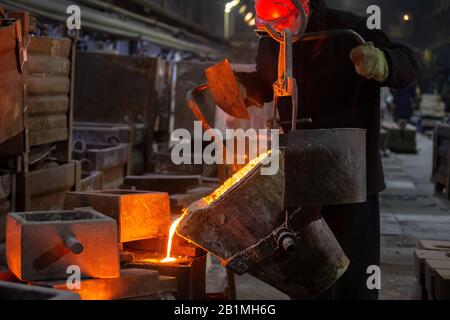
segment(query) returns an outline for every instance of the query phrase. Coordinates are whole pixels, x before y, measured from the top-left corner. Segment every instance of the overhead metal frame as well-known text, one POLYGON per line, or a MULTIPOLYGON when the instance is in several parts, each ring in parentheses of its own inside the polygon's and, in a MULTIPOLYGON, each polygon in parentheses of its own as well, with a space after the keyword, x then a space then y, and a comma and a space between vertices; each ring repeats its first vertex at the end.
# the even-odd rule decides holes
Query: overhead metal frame
MULTIPOLYGON (((105 13, 80 4, 80 8, 82 13, 82 28, 91 29, 129 38, 145 40, 156 44, 166 48, 171 48, 194 53, 201 56, 217 56, 220 52, 211 45, 203 44, 198 41, 191 41, 177 38, 169 33, 166 26, 166 30, 158 30, 158 28, 164 28, 163 24, 151 27, 143 22, 144 17, 137 19, 129 14, 126 20, 105 13)), ((27 11, 37 15, 61 22, 65 22, 67 17, 66 9, 71 3, 59 0, 0 0, 0 4, 4 6, 27 11)))

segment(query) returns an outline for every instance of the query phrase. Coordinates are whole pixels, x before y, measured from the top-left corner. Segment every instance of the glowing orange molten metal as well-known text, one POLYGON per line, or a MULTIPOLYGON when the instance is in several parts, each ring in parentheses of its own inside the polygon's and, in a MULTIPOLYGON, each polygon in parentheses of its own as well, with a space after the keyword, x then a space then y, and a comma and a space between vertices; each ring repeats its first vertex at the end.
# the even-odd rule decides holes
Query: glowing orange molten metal
POLYGON ((204 198, 202 199, 208 204, 210 204, 219 198, 235 185, 238 183, 249 173, 259 164, 271 154, 271 151, 267 151, 269 152, 264 153, 250 161, 250 162, 237 172, 233 176, 227 180, 218 188, 212 193, 204 198))
MULTIPOLYGON (((208 204, 210 204, 219 198, 235 185, 241 181, 248 174, 259 164, 268 157, 272 153, 269 151, 252 160, 244 167, 237 172, 212 193, 202 199, 208 204)), ((181 217, 172 223, 169 233, 169 237, 167 247, 167 254, 165 258, 160 261, 165 263, 174 262, 178 260, 171 256, 172 245, 173 241, 173 237, 175 233, 178 226, 183 218, 188 212, 186 208, 184 208, 181 217)))
POLYGON ((183 209, 182 216, 172 223, 172 224, 169 231, 169 237, 167 247, 167 254, 165 258, 160 261, 164 263, 172 262, 176 262, 176 258, 171 257, 171 253, 172 247, 173 237, 178 226, 182 219, 186 214, 187 213, 187 209, 183 209))

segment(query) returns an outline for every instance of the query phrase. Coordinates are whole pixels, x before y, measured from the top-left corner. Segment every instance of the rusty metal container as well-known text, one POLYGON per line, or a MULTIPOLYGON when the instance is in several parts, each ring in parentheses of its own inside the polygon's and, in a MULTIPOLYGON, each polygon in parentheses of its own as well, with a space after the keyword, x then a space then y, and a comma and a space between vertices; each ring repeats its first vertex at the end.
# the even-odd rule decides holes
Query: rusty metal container
POLYGON ((91 207, 97 211, 113 218, 117 221, 120 242, 127 242, 145 239, 167 237, 170 226, 170 205, 168 193, 121 190, 104 190, 102 191, 78 192, 67 192, 65 200, 65 209, 73 209, 83 207, 91 207))
POLYGON ((69 97, 71 86, 70 72, 71 70, 71 56, 72 40, 67 38, 55 39, 44 37, 31 37, 28 49, 28 104, 29 108, 28 117, 29 138, 30 146, 33 146, 68 140, 70 136, 69 121, 70 123, 70 106, 69 97))
POLYGON ((15 136, 24 130, 24 120, 23 116, 24 104, 24 88, 23 61, 22 28, 19 20, 11 20, 3 19, 0 15, 0 109, 0 117, 1 121, 0 130, 0 143, 1 143, 15 136))
POLYGON ((7 218, 7 232, 6 247, 8 267, 18 278, 24 281, 51 280, 67 279, 67 270, 69 266, 79 266, 82 277, 107 278, 116 278, 120 276, 119 267, 118 239, 116 222, 110 218, 92 210, 84 209, 73 211, 55 211, 10 213, 7 218))
MULTIPOLYGON (((286 168, 294 158, 284 159, 283 153, 271 155, 271 161, 278 161, 280 169, 273 175, 262 175, 264 156, 255 160, 245 167, 212 194, 189 206, 188 211, 181 222, 177 231, 180 236, 221 258, 226 267, 238 274, 248 273, 280 290, 294 299, 312 299, 328 288, 345 272, 349 264, 348 259, 320 213, 320 207, 307 207, 293 211, 287 216, 283 202, 283 190, 286 184, 292 184, 293 177, 286 176, 289 171, 302 168, 296 175, 303 175, 305 185, 314 186, 314 180, 304 168, 322 169, 327 173, 349 170, 352 159, 357 162, 357 172, 351 170, 347 173, 361 173, 362 177, 353 178, 357 185, 365 181, 364 158, 359 154, 347 154, 348 157, 339 157, 347 149, 329 146, 325 140, 318 139, 322 144, 306 139, 300 150, 295 148, 289 152, 298 152, 302 155, 292 167, 286 168), (287 232, 291 235, 295 247, 283 247, 282 236, 287 232), (325 168, 322 160, 327 161, 325 168)), ((324 184, 330 182, 331 186, 318 184, 317 189, 300 188, 297 198, 303 200, 302 204, 295 203, 296 208, 322 201, 327 205, 328 199, 320 196, 322 187, 325 195, 331 195, 332 202, 347 203, 354 200, 359 201, 365 197, 365 192, 357 191, 353 198, 349 199, 347 193, 331 194, 336 181, 333 177, 330 181, 318 181, 324 184)), ((365 154, 365 139, 358 139, 356 149, 365 154)), ((322 136, 317 133, 308 135, 310 139, 322 136)), ((329 139, 328 143, 337 144, 336 139, 329 139)), ((361 131, 355 134, 361 138, 361 131)), ((289 143, 298 143, 297 139, 289 143)), ((343 132, 337 132, 338 137, 343 132)))
POLYGON ((101 171, 103 174, 103 187, 107 189, 112 189, 120 187, 124 183, 124 178, 127 174, 128 170, 127 166, 128 162, 128 157, 130 150, 130 144, 91 144, 80 141, 74 143, 73 154, 73 158, 77 160, 88 160, 92 165, 92 171, 101 171))
POLYGON ((81 176, 80 187, 80 191, 84 191, 99 190, 103 189, 103 173, 100 171, 92 171, 88 172, 82 172, 81 176))
POLYGON ((78 122, 74 123, 73 134, 74 141, 82 141, 93 144, 108 144, 121 143, 130 144, 132 149, 129 155, 128 164, 129 168, 129 172, 136 175, 144 173, 145 145, 145 125, 140 123, 132 124, 108 123, 82 122, 78 122))
POLYGON ((74 125, 74 140, 85 141, 91 143, 103 144, 110 143, 118 143, 139 144, 143 143, 144 139, 143 126, 138 126, 137 124, 133 127, 132 125, 116 123, 107 123, 85 122, 76 122, 74 125))
POLYGON ((17 198, 16 209, 20 211, 32 211, 55 210, 59 210, 63 208, 64 204, 65 193, 71 190, 79 190, 80 186, 81 169, 79 162, 73 161, 66 164, 59 165, 53 162, 48 163, 41 168, 25 173, 21 173, 17 174, 17 198))

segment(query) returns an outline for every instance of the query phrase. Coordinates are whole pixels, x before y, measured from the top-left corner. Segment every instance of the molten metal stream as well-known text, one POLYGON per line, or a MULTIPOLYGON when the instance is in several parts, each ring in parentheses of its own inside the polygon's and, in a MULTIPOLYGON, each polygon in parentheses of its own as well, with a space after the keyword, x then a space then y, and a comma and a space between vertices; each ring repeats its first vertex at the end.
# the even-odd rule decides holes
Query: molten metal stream
POLYGON ((169 231, 169 237, 167 247, 167 254, 165 258, 160 261, 164 263, 172 262, 176 261, 176 258, 172 257, 171 258, 171 253, 172 247, 173 237, 178 226, 182 219, 185 215, 187 211, 186 209, 183 209, 182 216, 172 223, 172 224, 169 231))

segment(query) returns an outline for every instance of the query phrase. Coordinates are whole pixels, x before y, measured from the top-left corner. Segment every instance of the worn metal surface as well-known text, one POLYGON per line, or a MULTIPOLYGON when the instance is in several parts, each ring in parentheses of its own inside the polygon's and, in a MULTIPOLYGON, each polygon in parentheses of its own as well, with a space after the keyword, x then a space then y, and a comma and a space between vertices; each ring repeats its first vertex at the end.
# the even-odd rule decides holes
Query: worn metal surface
POLYGON ((172 263, 160 263, 155 260, 155 254, 151 252, 139 251, 135 251, 135 261, 127 266, 133 268, 141 268, 159 271, 159 274, 166 276, 175 277, 177 280, 177 290, 174 294, 175 298, 181 300, 204 300, 206 297, 206 255, 194 258, 191 258, 172 263))
POLYGON ((133 174, 141 174, 145 171, 144 160, 146 158, 145 133, 145 125, 141 123, 128 124, 112 123, 79 122, 78 122, 74 124, 73 135, 74 141, 83 141, 88 143, 99 144, 126 143, 132 146, 128 161, 129 171, 133 174))
POLYGON ((287 138, 288 142, 285 152, 285 207, 291 207, 336 205, 366 202, 366 147, 365 130, 359 129, 331 129, 329 130, 300 130, 289 133, 287 138))
POLYGON ((231 65, 228 60, 223 60, 215 65, 206 69, 205 74, 207 78, 210 92, 215 103, 224 111, 230 115, 237 118, 246 119, 250 118, 246 105, 240 94, 238 83, 234 75, 231 65))
POLYGON ((56 39, 45 37, 31 37, 28 51, 29 61, 28 65, 28 96, 29 114, 28 121, 30 146, 34 146, 68 140, 70 136, 69 127, 70 116, 69 97, 71 85, 70 76, 71 64, 70 59, 72 40, 66 38, 56 39))
POLYGON ((128 188, 134 188, 138 190, 155 191, 167 192, 168 194, 184 193, 190 188, 198 186, 200 183, 200 176, 196 175, 187 175, 153 174, 138 176, 127 176, 124 182, 124 186, 128 188))
POLYGON ((74 145, 73 152, 73 158, 76 160, 82 160, 84 159, 89 160, 92 165, 91 170, 103 172, 103 184, 104 188, 117 188, 122 184, 127 173, 127 166, 130 149, 130 144, 87 144, 81 141, 77 141, 74 145))
POLYGON ((90 171, 88 172, 82 172, 81 176, 80 187, 80 191, 100 190, 103 189, 103 173, 100 171, 90 171))
POLYGON ((160 292, 168 292, 175 291, 177 287, 175 278, 160 276, 157 270, 135 269, 121 269, 119 278, 109 279, 87 279, 81 280, 80 289, 69 290, 65 281, 50 281, 36 282, 37 285, 47 286, 55 289, 66 290, 80 295, 81 300, 113 300, 128 299, 142 297, 156 296, 160 292))
POLYGON ((28 101, 29 105, 29 111, 30 115, 34 115, 39 116, 37 115, 56 114, 66 114, 69 110, 69 100, 68 96, 60 95, 55 96, 41 96, 29 97, 28 101))
POLYGON ((134 144, 143 142, 143 136, 141 132, 134 132, 134 128, 126 124, 115 123, 106 123, 84 122, 75 122, 73 132, 74 141, 84 141, 88 143, 100 144, 113 143, 125 143, 134 144))
POLYGON ((38 212, 10 213, 7 218, 7 232, 6 247, 8 265, 9 269, 19 278, 26 281, 67 279, 67 268, 72 265, 80 266, 81 277, 108 278, 114 278, 119 277, 119 264, 118 239, 116 222, 110 218, 92 210, 83 209, 74 211, 50 211, 38 212), (69 250, 66 239, 70 237, 75 239, 84 247, 80 254, 69 250))
POLYGON ((0 242, 5 241, 6 229, 6 215, 10 212, 11 206, 11 201, 10 197, 12 189, 12 181, 13 177, 9 174, 0 174, 0 242))
POLYGON ((78 300, 81 298, 78 294, 56 289, 44 288, 41 286, 34 286, 26 284, 15 283, 3 281, 0 281, 0 300, 78 300))
POLYGON ((91 161, 93 165, 93 169, 101 171, 116 167, 120 165, 126 165, 128 158, 128 154, 129 144, 86 144, 78 149, 78 145, 76 142, 76 147, 73 151, 75 159, 79 160, 83 159, 87 159, 91 161))
POLYGON ((103 191, 79 192, 70 192, 66 194, 65 203, 65 209, 71 209, 83 207, 91 207, 97 211, 102 213, 115 219, 118 223, 119 237, 119 242, 125 242, 162 237, 167 237, 170 226, 170 208, 169 197, 167 193, 155 192, 147 192, 120 190, 105 190, 103 191))
POLYGON ((26 173, 17 174, 17 202, 16 206, 17 210, 24 211, 58 210, 63 208, 65 193, 70 190, 77 190, 79 187, 81 172, 80 165, 76 162, 72 162, 61 165, 54 163, 48 163, 46 167, 26 173))
POLYGON ((21 48, 22 39, 20 21, 8 20, 11 25, 7 25, 7 21, 0 18, 0 108, 0 117, 1 121, 0 130, 0 143, 20 133, 24 127, 23 117, 24 103, 24 80, 21 72, 20 61, 19 57, 21 48))

